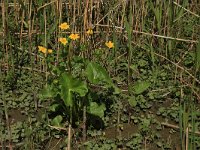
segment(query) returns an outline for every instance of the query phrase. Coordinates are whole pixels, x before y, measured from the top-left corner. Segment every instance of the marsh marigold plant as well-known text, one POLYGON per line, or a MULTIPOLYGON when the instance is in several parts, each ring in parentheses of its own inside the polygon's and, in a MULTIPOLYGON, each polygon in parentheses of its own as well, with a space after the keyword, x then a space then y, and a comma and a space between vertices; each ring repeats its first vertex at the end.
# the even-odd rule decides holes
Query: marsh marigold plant
POLYGON ((64 45, 66 45, 68 42, 66 38, 59 38, 58 41, 62 43, 64 45))
POLYGON ((59 27, 60 29, 64 30, 69 29, 69 25, 65 22, 59 25, 59 27))
POLYGON ((110 41, 109 41, 104 44, 107 46, 110 50, 110 48, 114 48, 114 43, 110 41))
POLYGON ((72 40, 76 40, 80 38, 79 34, 70 34, 69 38, 72 40))
POLYGON ((46 50, 46 48, 42 46, 38 46, 39 51, 43 53, 46 53, 47 48, 46 50))
POLYGON ((52 49, 48 49, 42 46, 38 46, 39 51, 45 54, 48 53, 52 53, 54 51, 52 49))
POLYGON ((52 53, 54 51, 52 49, 48 49, 48 53, 52 53))

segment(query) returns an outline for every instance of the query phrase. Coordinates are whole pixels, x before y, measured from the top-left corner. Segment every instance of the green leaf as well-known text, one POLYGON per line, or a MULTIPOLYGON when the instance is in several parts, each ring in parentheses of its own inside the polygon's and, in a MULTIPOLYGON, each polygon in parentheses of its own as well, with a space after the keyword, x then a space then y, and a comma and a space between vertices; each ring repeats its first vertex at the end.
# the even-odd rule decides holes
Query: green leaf
MULTIPOLYGON (((132 39, 132 27, 131 27, 131 24, 128 22, 127 18, 125 18, 125 28, 128 34, 128 43, 129 43, 129 47, 131 42, 131 39, 132 39)), ((131 20, 128 21, 132 22, 131 20)), ((130 17, 130 19, 133 19, 130 17)), ((131 14, 130 14, 131 15, 131 14)), ((130 47, 129 48, 130 48, 130 47)))
POLYGON ((136 82, 134 86, 133 87, 135 94, 140 94, 147 90, 150 86, 150 82, 146 81, 142 81, 140 82, 136 82))
POLYGON ((104 116, 104 112, 106 109, 105 104, 98 105, 96 102, 91 102, 88 108, 88 113, 98 116, 101 118, 105 117, 104 116))
POLYGON ((61 123, 63 119, 61 115, 59 115, 55 117, 52 121, 52 125, 55 126, 61 126, 61 123))
POLYGON ((129 103, 132 107, 135 107, 137 104, 136 98, 134 97, 132 97, 128 99, 129 103))
POLYGON ((121 89, 120 89, 116 86, 113 84, 114 92, 114 94, 119 94, 121 91, 121 89))
POLYGON ((104 68, 98 64, 93 62, 90 62, 87 66, 86 70, 86 74, 88 78, 89 81, 94 84, 98 84, 104 82, 108 83, 112 83, 112 81, 108 74, 104 68))
POLYGON ((78 93, 81 97, 85 96, 88 91, 88 89, 86 83, 83 82, 79 80, 72 77, 72 75, 65 73, 63 73, 60 78, 61 90, 61 97, 63 100, 66 106, 70 106, 71 107, 73 106, 73 102, 72 97, 73 99, 73 93, 78 93))
POLYGON ((148 63, 148 62, 142 59, 141 58, 138 62, 138 65, 141 67, 143 67, 147 65, 148 63))
POLYGON ((86 70, 86 75, 89 81, 94 84, 99 84, 103 83, 108 87, 113 87, 115 91, 115 95, 116 94, 120 93, 120 89, 116 86, 113 84, 112 80, 109 76, 105 69, 106 68, 104 68, 100 65, 96 63, 92 62, 91 62, 89 63, 88 64, 86 70))
POLYGON ((59 104, 54 104, 50 106, 49 109, 51 111, 55 112, 56 110, 59 106, 59 104))
POLYGON ((131 66, 130 64, 130 69, 134 70, 132 71, 137 71, 138 67, 137 69, 137 65, 132 64, 131 66))
POLYGON ((28 98, 26 97, 30 94, 24 91, 22 95, 23 96, 21 96, 17 99, 21 102, 24 101, 25 98, 28 98))
POLYGON ((41 92, 39 96, 41 100, 48 99, 46 98, 51 98, 55 97, 57 93, 56 93, 55 89, 52 89, 54 88, 50 85, 46 85, 42 91, 41 92))

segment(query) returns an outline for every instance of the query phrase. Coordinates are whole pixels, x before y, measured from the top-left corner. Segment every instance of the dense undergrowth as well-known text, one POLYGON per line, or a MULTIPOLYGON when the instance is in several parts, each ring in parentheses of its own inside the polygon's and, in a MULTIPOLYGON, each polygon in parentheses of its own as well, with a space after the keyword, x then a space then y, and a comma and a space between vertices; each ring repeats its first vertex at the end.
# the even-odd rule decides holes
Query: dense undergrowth
POLYGON ((200 149, 200 110, 199 106, 200 96, 200 45, 199 41, 200 21, 200 2, 187 0, 179 1, 170 0, 162 1, 157 0, 153 1, 147 0, 143 1, 95 0, 59 0, 55 1, 45 0, 23 0, 2 0, 0 4, 1 17, 0 22, 1 45, 0 54, 0 130, 0 149, 25 149, 30 150, 43 149, 85 149, 90 150, 101 149, 110 150, 114 149, 153 150, 161 149, 182 150, 195 150, 200 149))

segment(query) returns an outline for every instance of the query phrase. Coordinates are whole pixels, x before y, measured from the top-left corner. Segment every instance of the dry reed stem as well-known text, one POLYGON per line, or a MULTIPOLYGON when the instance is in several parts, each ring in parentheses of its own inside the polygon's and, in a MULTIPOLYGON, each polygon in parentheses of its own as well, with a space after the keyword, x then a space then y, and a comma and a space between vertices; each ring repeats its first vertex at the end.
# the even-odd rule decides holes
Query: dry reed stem
POLYGON ((174 4, 183 9, 189 13, 199 18, 200 16, 193 12, 185 8, 177 3, 178 2, 173 1, 174 4))
MULTIPOLYGON (((152 33, 143 32, 135 30, 132 30, 133 33, 141 34, 149 36, 162 38, 165 39, 173 40, 185 42, 194 43, 198 43, 198 41, 194 40, 190 40, 179 38, 167 36, 161 35, 156 34, 152 33)), ((114 26, 111 26, 100 24, 95 24, 95 26, 108 27, 112 28, 114 26)), ((123 29, 123 30, 126 28, 122 27, 123 28, 116 26, 115 25, 114 28, 119 29, 123 29)), ((126 31, 125 32, 126 34, 126 31)))
MULTIPOLYGON (((167 123, 163 122, 162 121, 161 125, 175 129, 180 129, 179 126, 167 123)), ((199 136, 200 136, 200 132, 199 131, 195 131, 194 133, 199 136)), ((192 131, 190 130, 188 130, 188 133, 192 133, 192 131)))

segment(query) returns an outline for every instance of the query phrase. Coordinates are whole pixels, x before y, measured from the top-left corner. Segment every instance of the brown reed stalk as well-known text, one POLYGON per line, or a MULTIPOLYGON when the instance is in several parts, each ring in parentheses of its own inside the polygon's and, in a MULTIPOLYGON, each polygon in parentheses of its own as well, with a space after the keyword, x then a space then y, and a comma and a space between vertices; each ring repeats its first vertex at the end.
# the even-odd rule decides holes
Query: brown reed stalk
MULTIPOLYGON (((7 36, 8 28, 7 24, 8 26, 8 5, 6 1, 4 0, 1 1, 2 5, 2 19, 3 35, 3 48, 2 48, 3 50, 3 54, 6 55, 6 58, 3 59, 3 62, 4 64, 7 63, 7 73, 9 70, 9 59, 8 44, 6 40, 7 36)), ((13 149, 12 144, 12 133, 11 129, 10 124, 8 113, 8 109, 6 99, 4 95, 4 90, 3 86, 2 82, 2 78, 1 79, 1 84, 2 86, 1 86, 3 101, 4 111, 6 120, 6 124, 8 132, 8 136, 9 148, 11 150, 13 149)), ((1 70, 0 68, 0 73, 1 77, 3 77, 3 75, 1 71, 1 70)))

